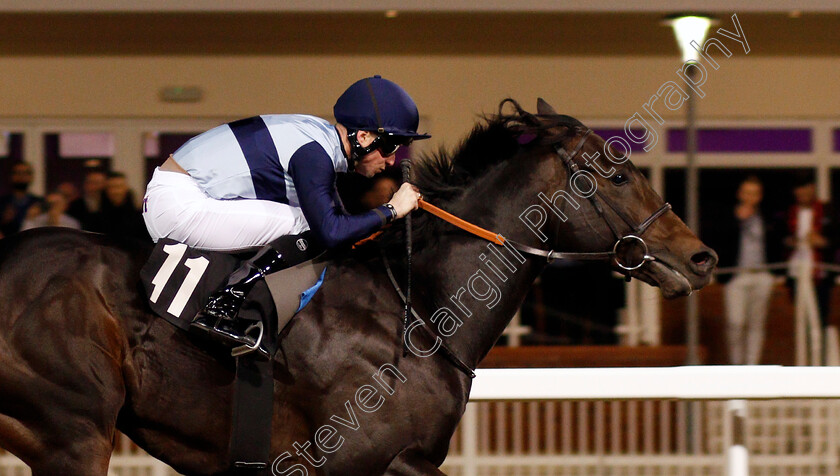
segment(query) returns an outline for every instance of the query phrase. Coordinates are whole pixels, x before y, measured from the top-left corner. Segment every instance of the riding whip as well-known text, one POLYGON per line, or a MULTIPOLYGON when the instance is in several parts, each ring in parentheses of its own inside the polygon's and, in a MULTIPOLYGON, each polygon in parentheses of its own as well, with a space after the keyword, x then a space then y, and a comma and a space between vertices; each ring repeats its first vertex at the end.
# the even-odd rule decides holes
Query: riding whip
MULTIPOLYGON (((412 222, 411 211, 405 216, 406 235, 406 255, 407 259, 406 278, 406 293, 404 316, 400 336, 403 343, 403 357, 408 356, 408 349, 405 340, 405 333, 410 323, 409 321, 411 314, 411 283, 412 253, 412 222)), ((404 183, 410 183, 411 179, 411 163, 409 159, 405 159, 401 161, 401 166, 404 183)))

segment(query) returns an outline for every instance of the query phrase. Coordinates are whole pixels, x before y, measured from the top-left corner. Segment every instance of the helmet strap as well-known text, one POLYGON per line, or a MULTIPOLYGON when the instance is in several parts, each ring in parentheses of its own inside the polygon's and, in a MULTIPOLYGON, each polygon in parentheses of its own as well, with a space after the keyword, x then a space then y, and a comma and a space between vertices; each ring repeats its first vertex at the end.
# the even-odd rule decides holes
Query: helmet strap
POLYGON ((351 172, 355 169, 355 165, 366 155, 376 150, 379 146, 379 136, 367 147, 362 146, 358 139, 357 133, 360 131, 356 130, 348 130, 347 137, 350 144, 350 155, 348 163, 348 168, 351 172))

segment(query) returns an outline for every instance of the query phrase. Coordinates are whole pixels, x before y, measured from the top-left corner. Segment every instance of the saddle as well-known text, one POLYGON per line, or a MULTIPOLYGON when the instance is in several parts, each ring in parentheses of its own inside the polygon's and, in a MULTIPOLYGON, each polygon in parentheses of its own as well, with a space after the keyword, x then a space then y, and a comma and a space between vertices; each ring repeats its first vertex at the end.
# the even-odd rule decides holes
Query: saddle
MULTIPOLYGON (((149 306, 156 314, 180 329, 188 331, 193 317, 207 305, 210 295, 224 284, 228 276, 254 253, 241 253, 235 254, 197 249, 171 239, 164 238, 158 241, 148 261, 141 270, 140 277, 146 291, 149 306)), ((268 275, 258 283, 247 296, 239 314, 241 319, 267 323, 265 344, 272 354, 276 351, 275 337, 279 335, 295 315, 306 306, 320 287, 326 271, 327 262, 320 248, 307 246, 305 240, 285 240, 286 246, 297 246, 284 255, 293 259, 288 268, 268 275)))
MULTIPOLYGON (((196 249, 170 239, 160 239, 140 275, 150 307, 159 317, 187 332, 195 315, 207 305, 211 294, 225 283, 228 276, 253 254, 233 254, 196 249)), ((239 313, 240 318, 263 323, 261 336, 257 341, 273 355, 277 350, 277 339, 293 317, 308 304, 323 282, 327 261, 320 247, 308 246, 305 239, 283 239, 282 246, 297 247, 283 253, 287 260, 288 268, 268 275, 249 292, 239 313)), ((229 450, 230 462, 234 474, 270 476, 270 449, 274 391, 273 362, 259 360, 252 353, 237 352, 232 352, 236 359, 236 378, 234 384, 231 433, 229 450)))

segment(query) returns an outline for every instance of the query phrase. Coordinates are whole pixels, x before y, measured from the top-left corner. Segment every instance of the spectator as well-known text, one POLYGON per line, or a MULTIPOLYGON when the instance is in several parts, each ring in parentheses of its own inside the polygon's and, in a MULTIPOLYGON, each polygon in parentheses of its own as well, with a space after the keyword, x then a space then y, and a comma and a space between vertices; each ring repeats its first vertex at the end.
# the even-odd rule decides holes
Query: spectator
POLYGON ((33 171, 31 165, 25 162, 19 162, 13 165, 11 175, 11 193, 0 197, 0 233, 6 237, 20 230, 22 223, 27 216, 27 212, 32 205, 41 202, 42 198, 32 194, 28 191, 33 179, 33 171))
MULTIPOLYGON (((787 235, 783 242, 789 251, 789 274, 788 285, 792 293, 795 289, 795 280, 799 267, 803 265, 813 265, 824 261, 824 256, 830 256, 830 249, 829 230, 832 225, 828 207, 816 198, 816 187, 813 179, 808 177, 798 179, 793 191, 796 202, 787 211, 787 235)), ((833 284, 822 269, 815 267, 813 273, 821 323, 824 328, 827 324, 830 292, 833 284)))
POLYGON ((147 241, 151 240, 140 211, 135 205, 132 192, 129 188, 125 175, 119 172, 110 172, 107 176, 105 191, 105 198, 102 208, 102 217, 104 222, 105 234, 133 237, 147 241))
POLYGON ((773 222, 761 207, 763 196, 763 185, 757 177, 749 176, 739 186, 736 193, 737 203, 718 223, 716 236, 711 237, 710 243, 718 251, 720 267, 738 267, 737 272, 733 275, 727 273, 718 276, 718 280, 725 284, 724 295, 726 326, 726 337, 730 363, 736 365, 756 365, 760 363, 764 340, 768 306, 774 281, 773 274, 760 268, 776 259, 778 235, 774 235, 773 222))
POLYGON ((64 195, 60 192, 54 192, 47 195, 45 199, 45 206, 46 210, 39 210, 42 208, 40 204, 34 204, 29 210, 37 210, 41 212, 33 217, 25 219, 20 230, 25 230, 39 227, 54 226, 81 229, 80 223, 75 219, 65 214, 67 207, 67 201, 64 195))
POLYGON ((74 183, 67 181, 61 183, 56 187, 56 191, 60 193, 64 196, 65 200, 68 205, 80 197, 78 189, 74 183))
POLYGON ((94 170, 87 173, 83 183, 83 195, 70 203, 67 213, 78 220, 81 224, 83 230, 102 233, 105 233, 105 223, 102 214, 102 209, 104 201, 104 194, 107 178, 104 172, 94 170))

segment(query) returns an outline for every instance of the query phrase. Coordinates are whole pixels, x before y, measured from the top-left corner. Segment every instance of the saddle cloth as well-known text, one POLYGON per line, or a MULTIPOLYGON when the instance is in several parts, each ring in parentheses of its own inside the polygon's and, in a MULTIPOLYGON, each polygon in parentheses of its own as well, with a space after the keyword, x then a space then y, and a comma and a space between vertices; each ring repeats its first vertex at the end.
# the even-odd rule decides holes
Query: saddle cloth
MULTIPOLYGON (((141 270, 140 277, 146 292, 149 306, 158 315, 177 327, 187 331, 195 315, 206 306, 211 294, 225 284, 228 277, 249 255, 227 253, 195 249, 174 240, 164 238, 158 241, 148 261, 141 270)), ((260 281, 247 296, 239 314, 240 318, 259 321, 264 314, 271 330, 277 335, 296 314, 305 307, 320 287, 326 272, 327 262, 321 249, 314 246, 308 247, 305 240, 289 240, 289 244, 299 248, 283 255, 294 259, 289 268, 267 275, 265 279, 260 281)))

